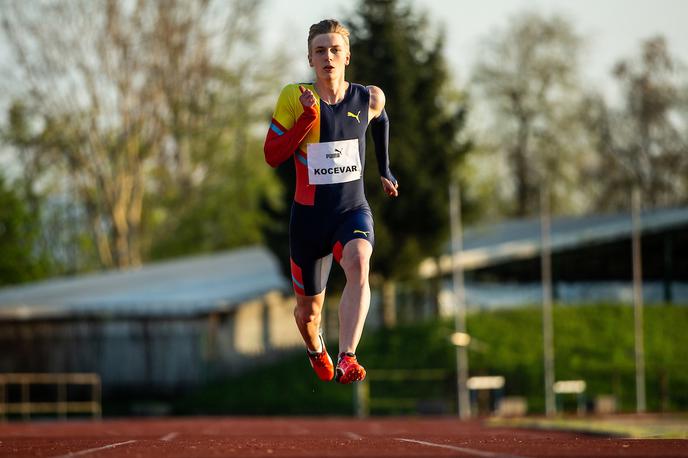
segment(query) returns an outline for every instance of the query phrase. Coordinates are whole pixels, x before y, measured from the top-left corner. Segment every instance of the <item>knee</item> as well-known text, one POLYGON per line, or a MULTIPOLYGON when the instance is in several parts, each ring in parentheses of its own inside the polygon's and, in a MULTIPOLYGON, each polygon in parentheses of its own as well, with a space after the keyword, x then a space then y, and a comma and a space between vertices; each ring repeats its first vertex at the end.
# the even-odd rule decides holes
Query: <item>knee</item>
POLYGON ((341 265, 344 270, 347 277, 365 279, 367 279, 369 268, 369 255, 363 251, 355 250, 343 257, 341 265))
POLYGON ((297 306, 294 310, 294 316, 297 322, 306 325, 315 322, 319 319, 319 315, 316 311, 309 307, 303 307, 297 306))

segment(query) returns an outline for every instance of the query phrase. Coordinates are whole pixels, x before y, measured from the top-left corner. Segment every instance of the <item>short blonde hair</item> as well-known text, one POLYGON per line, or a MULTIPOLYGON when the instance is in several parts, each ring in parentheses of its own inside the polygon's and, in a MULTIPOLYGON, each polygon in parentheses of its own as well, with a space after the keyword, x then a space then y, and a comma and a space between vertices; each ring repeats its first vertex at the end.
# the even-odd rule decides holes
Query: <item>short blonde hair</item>
POLYGON ((346 44, 348 51, 349 45, 349 36, 350 34, 347 28, 343 26, 340 22, 334 19, 326 19, 310 26, 308 40, 308 52, 310 56, 312 41, 318 35, 332 33, 337 33, 342 36, 346 44))

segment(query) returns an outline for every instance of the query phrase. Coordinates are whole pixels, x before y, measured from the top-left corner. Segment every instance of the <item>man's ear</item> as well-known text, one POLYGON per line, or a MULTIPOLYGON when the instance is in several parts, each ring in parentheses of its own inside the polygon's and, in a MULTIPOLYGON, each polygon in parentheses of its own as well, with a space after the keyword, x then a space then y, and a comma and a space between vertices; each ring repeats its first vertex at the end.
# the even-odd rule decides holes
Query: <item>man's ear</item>
POLYGON ((309 66, 312 67, 314 66, 312 62, 312 57, 310 51, 307 56, 308 60, 309 66))

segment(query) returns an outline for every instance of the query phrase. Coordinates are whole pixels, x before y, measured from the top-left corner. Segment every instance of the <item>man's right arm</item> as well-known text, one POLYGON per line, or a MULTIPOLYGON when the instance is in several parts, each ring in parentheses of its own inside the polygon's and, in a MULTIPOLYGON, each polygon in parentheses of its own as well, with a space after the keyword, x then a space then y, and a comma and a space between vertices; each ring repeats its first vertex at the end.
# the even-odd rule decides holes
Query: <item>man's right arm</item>
MULTIPOLYGON (((304 139, 317 120, 317 110, 315 105, 303 106, 303 112, 292 126, 288 128, 278 121, 278 116, 277 114, 280 110, 280 104, 284 104, 289 101, 283 99, 289 95, 284 92, 281 95, 267 134, 264 146, 265 161, 272 167, 277 167, 291 156, 295 152, 299 145, 304 139)), ((300 87, 302 93, 305 91, 300 87)))

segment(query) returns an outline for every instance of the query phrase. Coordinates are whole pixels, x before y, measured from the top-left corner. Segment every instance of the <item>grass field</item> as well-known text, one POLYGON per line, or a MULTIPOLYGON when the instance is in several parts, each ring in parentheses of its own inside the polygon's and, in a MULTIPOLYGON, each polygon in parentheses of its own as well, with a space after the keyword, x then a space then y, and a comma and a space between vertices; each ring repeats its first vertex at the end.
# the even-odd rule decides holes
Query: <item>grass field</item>
MULTIPOLYGON (((635 409, 633 318, 632 306, 599 304, 582 306, 557 306, 554 310, 556 379, 584 379, 587 383, 587 396, 590 401, 597 395, 614 395, 621 411, 629 412, 635 409)), ((318 381, 313 375, 304 354, 300 351, 286 357, 278 364, 257 369, 240 377, 218 381, 174 403, 174 413, 245 414, 325 414, 348 415, 353 413, 352 389, 318 381)), ((525 396, 532 414, 544 412, 541 325, 539 307, 520 309, 469 313, 467 324, 474 343, 469 352, 471 375, 503 375, 506 379, 505 395, 525 396)), ((402 325, 392 330, 366 331, 358 355, 371 374, 380 369, 444 369, 448 373, 446 379, 423 382, 375 382, 371 386, 372 396, 381 393, 390 398, 444 399, 450 408, 455 405, 455 351, 448 341, 454 324, 449 320, 438 320, 417 324, 402 325)), ((653 411, 688 411, 688 363, 682 352, 688 345, 688 307, 657 305, 645 307, 645 327, 648 410, 653 411)), ((372 412, 378 414, 396 414, 413 413, 413 407, 391 406, 372 412)), ((331 342, 328 347, 336 349, 336 342, 331 342)))

